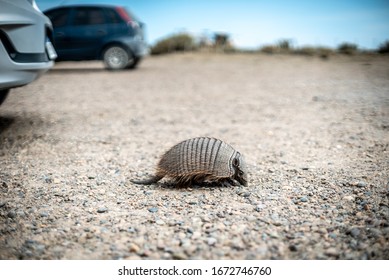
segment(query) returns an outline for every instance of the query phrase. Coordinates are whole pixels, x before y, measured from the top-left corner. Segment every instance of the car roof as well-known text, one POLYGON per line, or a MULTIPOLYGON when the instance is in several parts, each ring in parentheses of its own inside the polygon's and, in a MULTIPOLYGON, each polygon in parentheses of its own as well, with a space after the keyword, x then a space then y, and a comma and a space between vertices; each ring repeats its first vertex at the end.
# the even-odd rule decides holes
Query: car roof
POLYGON ((96 7, 101 8, 109 8, 124 7, 120 5, 104 4, 67 4, 63 4, 65 5, 61 5, 50 8, 44 11, 44 12, 48 12, 54 10, 64 8, 92 8, 96 7))

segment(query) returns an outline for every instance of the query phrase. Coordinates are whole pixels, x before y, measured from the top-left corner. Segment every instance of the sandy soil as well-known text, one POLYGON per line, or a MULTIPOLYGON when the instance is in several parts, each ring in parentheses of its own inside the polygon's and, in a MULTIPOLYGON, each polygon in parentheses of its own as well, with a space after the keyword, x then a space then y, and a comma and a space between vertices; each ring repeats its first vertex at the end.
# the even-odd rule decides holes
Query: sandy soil
POLYGON ((0 259, 389 259, 389 56, 330 57, 326 60, 314 57, 249 54, 178 54, 146 58, 135 71, 113 72, 104 70, 101 63, 60 63, 37 81, 25 87, 14 89, 0 109, 0 259), (134 185, 129 180, 133 178, 143 178, 152 173, 160 155, 177 142, 196 136, 210 136, 222 139, 244 154, 249 166, 249 187, 211 187, 172 188, 163 182, 149 186, 134 185))

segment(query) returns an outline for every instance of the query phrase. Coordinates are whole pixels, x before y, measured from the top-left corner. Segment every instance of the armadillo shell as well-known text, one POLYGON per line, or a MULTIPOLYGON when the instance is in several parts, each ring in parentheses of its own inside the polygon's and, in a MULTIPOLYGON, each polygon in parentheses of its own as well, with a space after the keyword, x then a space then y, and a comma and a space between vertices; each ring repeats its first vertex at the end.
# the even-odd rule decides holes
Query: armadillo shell
POLYGON ((198 137, 181 142, 174 146, 163 155, 158 165, 159 170, 169 176, 175 178, 202 176, 215 178, 231 178, 234 173, 232 162, 236 155, 237 151, 225 142, 214 138, 202 137, 198 137))

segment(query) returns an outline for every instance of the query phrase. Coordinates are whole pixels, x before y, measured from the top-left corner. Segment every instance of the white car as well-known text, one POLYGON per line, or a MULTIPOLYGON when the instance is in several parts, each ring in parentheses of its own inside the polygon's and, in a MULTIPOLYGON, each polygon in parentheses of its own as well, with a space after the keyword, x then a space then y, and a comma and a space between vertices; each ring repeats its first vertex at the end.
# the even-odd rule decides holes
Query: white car
POLYGON ((9 89, 25 85, 35 80, 52 67, 57 56, 56 52, 52 44, 52 25, 50 21, 38 8, 34 0, 0 0, 0 104, 4 101, 9 91, 9 89))

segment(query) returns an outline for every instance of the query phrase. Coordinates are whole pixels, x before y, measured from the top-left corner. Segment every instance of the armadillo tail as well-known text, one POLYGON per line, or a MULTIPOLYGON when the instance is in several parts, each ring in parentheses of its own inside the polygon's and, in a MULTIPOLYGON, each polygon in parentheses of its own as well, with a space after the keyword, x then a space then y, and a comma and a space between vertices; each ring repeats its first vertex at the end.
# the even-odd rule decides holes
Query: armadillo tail
POLYGON ((150 185, 157 182, 163 178, 165 176, 160 176, 157 175, 153 176, 147 179, 143 180, 130 180, 132 183, 144 185, 150 185))

